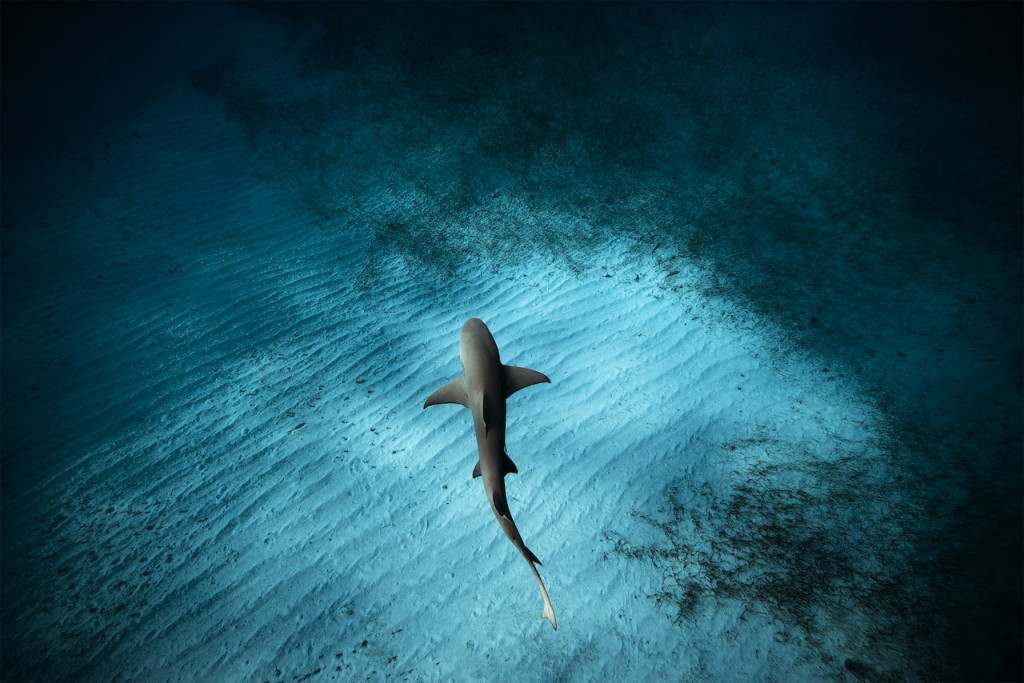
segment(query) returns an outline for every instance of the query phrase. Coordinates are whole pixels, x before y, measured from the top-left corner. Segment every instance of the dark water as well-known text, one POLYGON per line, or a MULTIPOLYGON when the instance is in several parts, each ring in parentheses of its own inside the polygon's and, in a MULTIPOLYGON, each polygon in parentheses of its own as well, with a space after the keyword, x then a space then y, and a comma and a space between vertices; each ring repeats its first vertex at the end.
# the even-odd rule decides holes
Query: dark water
MULTIPOLYGON (((922 513, 908 527, 915 549, 908 572, 928 587, 928 598, 906 617, 920 656, 907 670, 934 679, 1021 680, 1022 670, 1022 178, 1022 12, 1020 3, 874 4, 251 4, 244 10, 292 30, 318 26, 318 37, 300 48, 310 82, 337 82, 332 92, 264 88, 251 64, 209 48, 230 12, 198 24, 204 12, 164 4, 7 3, 3 4, 2 148, 3 493, 32 479, 67 435, 46 424, 48 387, 61 384, 61 366, 22 363, 33 336, 13 332, 21 311, 44 301, 72 254, 55 242, 52 263, 30 257, 49 236, 30 208, 76 184, 38 161, 60 153, 79 154, 112 127, 147 108, 168 79, 167 59, 184 61, 190 86, 244 131, 262 175, 299 197, 315 220, 368 221, 385 180, 417 189, 418 202, 387 210, 366 237, 382 251, 401 254, 444 275, 469 258, 514 262, 524 254, 543 254, 573 270, 594 257, 591 245, 624 237, 651 249, 676 250, 713 271, 706 296, 736 301, 782 326, 796 345, 830 357, 895 424, 890 453, 922 513), (526 197, 531 211, 563 220, 488 222, 471 246, 457 229, 482 207, 511 194, 526 197), (188 31, 168 19, 184 12, 197 15, 188 31), (437 164, 422 161, 433 149, 450 149, 437 164)), ((8 621, 3 622, 3 671, 22 670, 29 654, 8 621)), ((4 571, 5 606, 18 582, 4 571)), ((3 539, 21 532, 4 521, 3 539)))

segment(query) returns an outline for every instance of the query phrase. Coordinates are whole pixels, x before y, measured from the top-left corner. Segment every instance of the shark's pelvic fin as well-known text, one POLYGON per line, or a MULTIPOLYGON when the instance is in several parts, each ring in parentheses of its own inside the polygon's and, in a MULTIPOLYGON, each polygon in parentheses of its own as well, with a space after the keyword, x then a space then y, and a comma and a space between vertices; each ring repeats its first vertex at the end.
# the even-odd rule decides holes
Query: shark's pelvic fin
MULTIPOLYGON (((504 476, 509 473, 513 473, 518 474, 518 470, 515 464, 505 452, 501 462, 501 475, 504 476)), ((475 478, 482 476, 481 464, 479 460, 473 470, 472 477, 475 478)))
POLYGON ((430 395, 424 404, 424 408, 434 405, 443 404, 458 404, 469 408, 469 400, 465 385, 464 375, 460 375, 440 388, 430 395))
POLYGON ((529 386, 540 383, 550 383, 550 379, 540 372, 527 368, 504 365, 505 383, 505 396, 507 398, 517 391, 529 386))

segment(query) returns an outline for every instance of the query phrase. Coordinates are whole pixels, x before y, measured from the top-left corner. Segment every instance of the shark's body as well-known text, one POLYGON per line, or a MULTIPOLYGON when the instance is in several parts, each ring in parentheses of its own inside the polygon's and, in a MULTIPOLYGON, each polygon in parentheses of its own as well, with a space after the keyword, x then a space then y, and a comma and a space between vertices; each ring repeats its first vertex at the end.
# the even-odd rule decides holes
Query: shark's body
POLYGON ((460 404, 469 408, 472 413, 479 455, 479 460, 473 472, 473 477, 482 477, 485 493, 504 532, 529 563, 539 585, 544 603, 543 617, 557 629, 554 613, 544 584, 535 565, 542 564, 526 546, 510 514, 504 484, 504 475, 519 472, 505 451, 506 398, 519 389, 535 384, 550 381, 545 375, 529 369, 503 365, 494 339, 485 324, 474 317, 464 324, 460 338, 460 353, 464 374, 435 391, 425 402, 424 407, 446 403, 460 404))

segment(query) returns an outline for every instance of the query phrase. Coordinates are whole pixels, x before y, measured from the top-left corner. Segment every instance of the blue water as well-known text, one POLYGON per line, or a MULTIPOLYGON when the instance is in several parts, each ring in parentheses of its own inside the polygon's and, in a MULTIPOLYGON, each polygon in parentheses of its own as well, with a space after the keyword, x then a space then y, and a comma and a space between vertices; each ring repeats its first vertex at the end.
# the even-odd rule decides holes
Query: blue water
MULTIPOLYGON (((261 626, 276 620, 235 601, 209 604, 220 625, 256 619, 255 634, 186 672, 161 626, 154 627, 152 661, 120 667, 124 614, 159 625, 174 596, 125 610, 91 609, 74 579, 90 552, 103 557, 103 542, 69 532, 71 521, 135 486, 157 501, 179 495, 160 467, 207 447, 204 419, 221 395, 200 406, 177 403, 213 372, 255 373, 262 396, 288 418, 328 395, 315 376, 282 384, 268 368, 297 366, 306 333, 353 335, 334 367, 371 368, 386 380, 390 349, 361 335, 389 310, 412 319, 455 300, 466 272, 521 272, 541 291, 546 267, 585 280, 622 244, 645 270, 616 263, 615 287, 650 284, 665 301, 691 294, 762 320, 787 357, 824 359, 816 371, 885 418, 877 444, 885 469, 844 461, 800 477, 780 462, 764 475, 798 482, 785 489, 734 488, 717 509, 723 550, 701 560, 700 580, 687 585, 687 518, 678 480, 655 492, 664 514, 656 519, 642 506, 618 514, 633 523, 594 532, 594 544, 609 557, 671 574, 676 585, 642 598, 670 604, 666 626, 691 639, 697 605, 720 598, 749 602, 814 644, 815 611, 832 599, 836 586, 866 572, 835 540, 872 524, 845 517, 849 500, 868 499, 898 534, 898 553, 884 530, 864 565, 901 563, 847 598, 864 627, 862 650, 821 660, 818 676, 846 680, 1021 680, 1022 671, 1022 385, 1022 256, 1022 17, 1020 4, 204 4, 5 3, 2 7, 2 416, 2 678, 6 680, 135 679, 166 668, 170 678, 335 676, 310 644, 305 669, 262 668, 261 626), (322 281, 351 301, 361 326, 316 327, 339 310, 314 294, 322 281), (81 474, 110 454, 113 442, 133 464, 131 482, 81 474), (739 581, 728 556, 746 553, 760 580, 739 581), (673 284, 688 265, 705 274, 698 283, 673 284)), ((553 679, 624 675, 581 646, 558 655, 530 651, 553 679)), ((245 519, 251 502, 229 492, 263 484, 243 463, 226 481, 206 484, 224 519, 245 519)), ((396 653, 363 654, 338 677, 431 679, 427 668, 388 669, 396 653)), ((674 666, 666 654, 653 678, 698 677, 729 669, 674 666)), ((481 656, 479 637, 460 661, 446 661, 436 677, 455 678, 481 656)), ((366 411, 392 414, 388 393, 359 386, 366 411)), ((639 419, 615 435, 638 449, 654 447, 639 419)), ((617 409, 611 399, 574 409, 583 425, 617 409)), ((422 369, 415 381, 425 389, 447 379, 451 364, 422 369)), ((400 345, 426 347, 397 323, 378 323, 400 345)), ((471 618, 438 610, 403 630, 471 618)), ((808 677, 776 663, 744 677, 808 677)), ((353 511, 389 504, 369 485, 353 511)), ((197 561, 186 551, 165 570, 186 576, 197 561)), ((420 414, 391 423, 394 434, 423 429, 420 414)), ((441 552, 421 560, 447 572, 451 559, 441 552)), ((601 346, 579 351, 601 366, 601 346)))

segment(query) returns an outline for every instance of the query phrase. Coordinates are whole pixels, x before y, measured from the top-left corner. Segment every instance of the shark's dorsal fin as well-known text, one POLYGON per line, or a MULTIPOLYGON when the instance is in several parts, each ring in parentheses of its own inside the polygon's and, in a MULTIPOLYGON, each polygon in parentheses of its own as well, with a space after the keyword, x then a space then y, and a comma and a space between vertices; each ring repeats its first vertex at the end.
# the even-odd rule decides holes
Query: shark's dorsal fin
POLYGON ((480 394, 480 401, 481 405, 480 410, 480 414, 484 424, 485 436, 488 433, 490 422, 488 411, 488 403, 486 394, 480 394))
POLYGON ((458 404, 469 408, 469 400, 465 386, 464 375, 460 375, 437 390, 428 398, 424 404, 424 408, 434 405, 443 404, 458 404))
POLYGON ((507 453, 503 453, 501 464, 501 475, 504 476, 509 473, 514 473, 518 474, 518 470, 515 464, 508 455, 507 453))
POLYGON ((539 383, 550 383, 550 379, 543 374, 534 370, 526 368, 504 365, 505 383, 505 397, 507 398, 517 391, 526 387, 539 383))
POLYGON ((481 464, 479 459, 474 469, 472 474, 472 478, 476 478, 482 476, 481 468, 481 464))

